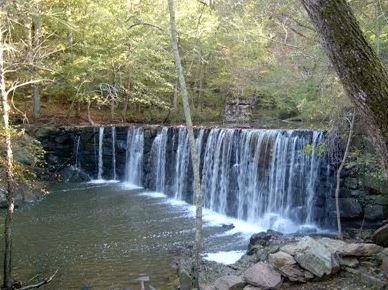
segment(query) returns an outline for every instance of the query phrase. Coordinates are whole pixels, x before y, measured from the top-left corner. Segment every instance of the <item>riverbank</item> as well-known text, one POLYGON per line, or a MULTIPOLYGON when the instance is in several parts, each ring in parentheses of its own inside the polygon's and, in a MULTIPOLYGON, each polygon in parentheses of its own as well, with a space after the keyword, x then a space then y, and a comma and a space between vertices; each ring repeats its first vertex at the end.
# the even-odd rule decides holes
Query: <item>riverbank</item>
MULTIPOLYGON (((333 237, 284 235, 273 231, 269 232, 256 234, 251 237, 247 252, 235 263, 227 265, 205 261, 202 264, 200 280, 202 285, 200 289, 209 290, 244 290, 285 289, 304 289, 308 290, 325 289, 355 290, 360 289, 388 289, 388 249, 377 245, 368 240, 364 241, 351 239, 343 240, 338 240, 333 237)), ((179 269, 180 290, 191 290, 189 271, 190 267, 190 259, 184 258, 181 262, 179 269)))

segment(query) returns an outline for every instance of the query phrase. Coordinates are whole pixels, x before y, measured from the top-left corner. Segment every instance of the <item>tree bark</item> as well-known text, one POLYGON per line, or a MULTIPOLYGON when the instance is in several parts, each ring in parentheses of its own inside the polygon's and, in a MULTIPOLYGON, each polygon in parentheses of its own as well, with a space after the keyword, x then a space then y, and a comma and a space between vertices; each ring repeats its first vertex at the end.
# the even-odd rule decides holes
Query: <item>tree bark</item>
POLYGON ((370 136, 377 152, 380 156, 381 162, 385 171, 385 175, 388 176, 388 74, 376 54, 366 40, 350 7, 345 0, 301 0, 309 15, 320 37, 320 41, 333 65, 348 95, 365 121, 370 136))
POLYGON ((170 17, 170 27, 171 41, 177 74, 179 81, 185 118, 186 122, 190 146, 192 164, 194 177, 193 184, 193 188, 195 196, 196 216, 195 229, 196 227, 193 255, 192 271, 193 285, 194 288, 200 289, 199 284, 199 276, 201 257, 200 257, 202 242, 202 194, 200 185, 199 164, 199 158, 195 141, 191 116, 188 93, 184 75, 184 71, 182 65, 178 47, 174 5, 174 0, 168 0, 168 5, 170 17))
POLYGON ((5 7, 5 1, 0 1, 0 82, 1 104, 5 146, 6 172, 7 198, 8 206, 5 220, 4 245, 5 243, 3 277, 3 287, 6 289, 10 289, 12 285, 12 261, 11 257, 12 253, 12 231, 14 207, 14 191, 13 184, 14 178, 13 161, 13 157, 10 128, 9 123, 9 114, 10 108, 8 102, 8 94, 6 89, 5 70, 4 64, 5 62, 5 43, 4 36, 7 24, 6 21, 7 13, 5 7))

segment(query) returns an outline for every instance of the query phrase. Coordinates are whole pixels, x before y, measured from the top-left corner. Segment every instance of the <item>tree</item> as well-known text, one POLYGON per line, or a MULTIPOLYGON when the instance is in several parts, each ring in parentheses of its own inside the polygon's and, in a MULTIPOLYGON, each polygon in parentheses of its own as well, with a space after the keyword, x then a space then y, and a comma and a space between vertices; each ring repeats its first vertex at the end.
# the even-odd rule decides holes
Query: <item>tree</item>
POLYGON ((365 38, 350 7, 345 0, 301 0, 314 25, 320 37, 320 41, 333 65, 348 95, 365 121, 371 138, 376 150, 381 157, 381 162, 385 170, 385 174, 388 179, 388 74, 383 65, 365 38))
POLYGON ((336 174, 336 188, 335 193, 336 211, 337 225, 338 233, 338 237, 342 239, 342 228, 341 224, 340 207, 340 203, 339 199, 340 189, 341 173, 346 163, 347 158, 350 150, 350 147, 354 129, 355 117, 355 110, 353 110, 351 120, 348 119, 349 125, 349 131, 346 145, 345 149, 344 154, 339 167, 336 174))
POLYGON ((12 244, 12 231, 14 207, 15 207, 14 200, 13 177, 14 179, 13 164, 13 156, 11 140, 11 132, 9 124, 9 117, 10 107, 8 103, 8 93, 6 87, 6 83, 5 76, 6 72, 5 63, 6 43, 5 39, 7 26, 7 13, 5 5, 6 5, 5 1, 1 1, 0 4, 0 84, 1 104, 4 135, 6 156, 6 173, 7 195, 7 199, 8 205, 5 222, 5 235, 4 270, 3 285, 5 289, 10 289, 12 285, 12 266, 11 262, 12 244))
POLYGON ((182 65, 178 47, 178 41, 176 27, 174 1, 172 0, 168 0, 168 4, 170 19, 170 26, 171 42, 176 68, 177 76, 179 80, 180 89, 188 134, 194 178, 193 183, 193 187, 195 196, 196 216, 196 226, 193 256, 192 272, 193 278, 193 286, 198 289, 200 289, 199 285, 200 257, 202 242, 202 195, 200 183, 199 166, 199 159, 194 134, 192 122, 187 88, 184 74, 184 70, 182 65))

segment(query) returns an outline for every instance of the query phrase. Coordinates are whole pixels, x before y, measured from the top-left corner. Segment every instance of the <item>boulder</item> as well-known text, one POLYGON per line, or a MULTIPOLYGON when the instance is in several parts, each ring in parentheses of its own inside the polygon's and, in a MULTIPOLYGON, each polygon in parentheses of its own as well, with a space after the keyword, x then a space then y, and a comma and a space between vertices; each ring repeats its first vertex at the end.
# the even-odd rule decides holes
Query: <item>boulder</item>
POLYGON ((269 255, 269 263, 276 269, 284 276, 289 280, 295 282, 306 282, 309 277, 312 276, 311 278, 314 277, 310 274, 311 275, 305 275, 305 273, 297 264, 294 258, 290 255, 284 252, 280 251, 279 252, 269 255))
POLYGON ((358 180, 355 178, 354 178, 349 177, 345 179, 344 183, 345 187, 352 189, 357 189, 358 187, 358 180))
POLYGON ((339 260, 340 265, 343 266, 353 268, 357 267, 359 264, 359 262, 357 258, 353 257, 340 257, 339 260))
POLYGON ((387 257, 383 259, 382 268, 384 274, 387 279, 388 279, 388 257, 387 257))
POLYGON ((253 286, 249 285, 247 286, 246 286, 242 289, 245 290, 261 290, 263 289, 253 286))
POLYGON ((325 275, 330 275, 336 273, 339 269, 339 263, 337 255, 328 249, 326 246, 310 237, 303 237, 298 243, 290 245, 283 246, 281 250, 291 255, 293 255, 298 264, 304 269, 310 272, 319 277, 323 277, 325 275))
POLYGON ((246 283, 241 276, 237 276, 232 275, 228 276, 225 276, 217 279, 214 283, 214 290, 242 290, 246 284, 246 283))
POLYGON ((358 218, 362 216, 362 208, 358 200, 354 198, 341 198, 340 201, 340 206, 341 218, 350 219, 358 218))
POLYGON ((249 245, 249 249, 254 246, 260 245, 263 246, 268 246, 272 240, 275 240, 280 238, 283 234, 272 230, 268 230, 267 232, 262 232, 255 234, 251 236, 249 245))
POLYGON ((344 241, 335 239, 328 238, 324 237, 317 240, 319 242, 329 249, 332 253, 341 253, 343 248, 347 247, 346 246, 346 244, 344 241))
POLYGON ((190 275, 186 270, 182 269, 180 269, 179 277, 180 289, 183 290, 191 290, 192 288, 192 279, 190 275))
POLYGON ((363 257, 375 255, 382 251, 384 249, 383 248, 375 244, 369 243, 349 243, 351 244, 346 244, 346 245, 339 254, 342 256, 346 256, 363 257))
POLYGON ((388 247, 388 224, 385 225, 376 230, 372 236, 372 240, 377 244, 384 247, 388 247))
POLYGON ((384 207, 381 205, 367 205, 365 208, 365 219, 372 221, 379 220, 383 220, 384 218, 384 207))
POLYGON ((281 251, 269 255, 269 263, 275 268, 279 269, 286 265, 291 265, 296 264, 296 262, 294 258, 289 254, 281 251))
POLYGON ((264 289, 264 290, 269 289, 275 289, 281 286, 282 282, 282 278, 280 274, 276 271, 269 265, 261 262, 252 266, 245 271, 243 275, 246 282, 251 285, 264 289))
POLYGON ((343 241, 327 238, 322 238, 317 241, 322 244, 333 253, 335 253, 341 256, 355 256, 353 257, 371 256, 377 254, 384 249, 376 244, 368 243, 347 243, 343 241))

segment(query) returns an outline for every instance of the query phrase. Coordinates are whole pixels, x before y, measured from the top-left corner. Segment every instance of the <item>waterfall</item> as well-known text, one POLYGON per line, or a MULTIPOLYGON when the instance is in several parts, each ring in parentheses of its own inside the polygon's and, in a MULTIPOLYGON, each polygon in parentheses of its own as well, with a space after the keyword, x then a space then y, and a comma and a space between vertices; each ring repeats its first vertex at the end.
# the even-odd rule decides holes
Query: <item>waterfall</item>
MULTIPOLYGON (((324 140, 324 133, 317 131, 284 130, 238 129, 215 128, 211 129, 195 129, 196 143, 200 159, 200 175, 204 206, 213 211, 268 228, 283 230, 287 227, 294 228, 298 225, 312 224, 326 222, 324 209, 329 201, 326 196, 333 190, 333 173, 329 165, 329 160, 320 146, 324 140)), ((111 176, 115 179, 122 175, 123 181, 163 193, 178 200, 193 202, 193 191, 192 187, 193 177, 188 135, 185 127, 163 127, 156 131, 139 127, 129 127, 126 132, 113 127, 111 133, 112 148, 111 153, 111 176)), ((94 160, 98 161, 98 179, 102 179, 104 174, 103 169, 108 170, 108 164, 103 165, 104 157, 110 150, 104 146, 104 128, 100 127, 98 136, 95 140, 95 155, 94 160)), ((82 147, 84 159, 92 154, 87 145, 81 146, 81 137, 77 136, 74 140, 75 167, 80 168, 80 151, 82 147)), ((96 167, 86 163, 82 166, 87 170, 92 170, 96 167)))
POLYGON ((176 155, 175 164, 175 183, 174 187, 175 191, 174 196, 175 199, 182 199, 183 193, 186 188, 187 180, 187 176, 189 161, 189 140, 186 128, 181 127, 183 128, 179 128, 178 135, 177 151, 176 155))
POLYGON ((80 135, 77 135, 75 138, 74 142, 74 146, 75 158, 74 167, 80 169, 81 166, 80 163, 79 153, 80 149, 80 135))
POLYGON ((151 152, 152 156, 151 157, 153 161, 153 167, 155 171, 154 173, 155 185, 155 190, 158 192, 165 192, 165 182, 166 160, 166 150, 167 142, 168 134, 167 136, 168 131, 168 127, 163 127, 160 133, 158 133, 153 142, 151 152))
MULTIPOLYGON (((279 224, 285 221, 291 221, 295 224, 315 223, 314 208, 317 197, 317 189, 322 160, 319 147, 323 140, 324 134, 318 131, 278 130, 200 129, 197 133, 196 142, 200 154, 201 180, 201 186, 204 198, 204 206, 219 213, 229 215, 253 223, 258 223, 268 228, 278 228, 279 224)), ((168 194, 177 199, 191 200, 192 188, 192 176, 190 155, 187 132, 185 128, 174 129, 163 127, 153 141, 151 153, 152 189, 168 194), (165 173, 169 167, 169 174, 165 173), (172 150, 166 148, 172 146, 172 150)), ((329 176, 324 180, 329 183, 329 176)), ((324 173, 328 176, 329 172, 324 173)))
POLYGON ((103 171, 103 146, 104 128, 102 127, 99 128, 99 132, 98 157, 98 170, 97 179, 101 180, 102 179, 103 171))
POLYGON ((111 130, 112 136, 112 164, 113 176, 113 180, 117 180, 116 165, 116 128, 114 127, 112 127, 112 132, 111 130))
POLYGON ((141 186, 142 184, 143 163, 144 145, 144 133, 143 128, 128 128, 127 137, 127 143, 125 173, 125 181, 135 185, 141 186))

